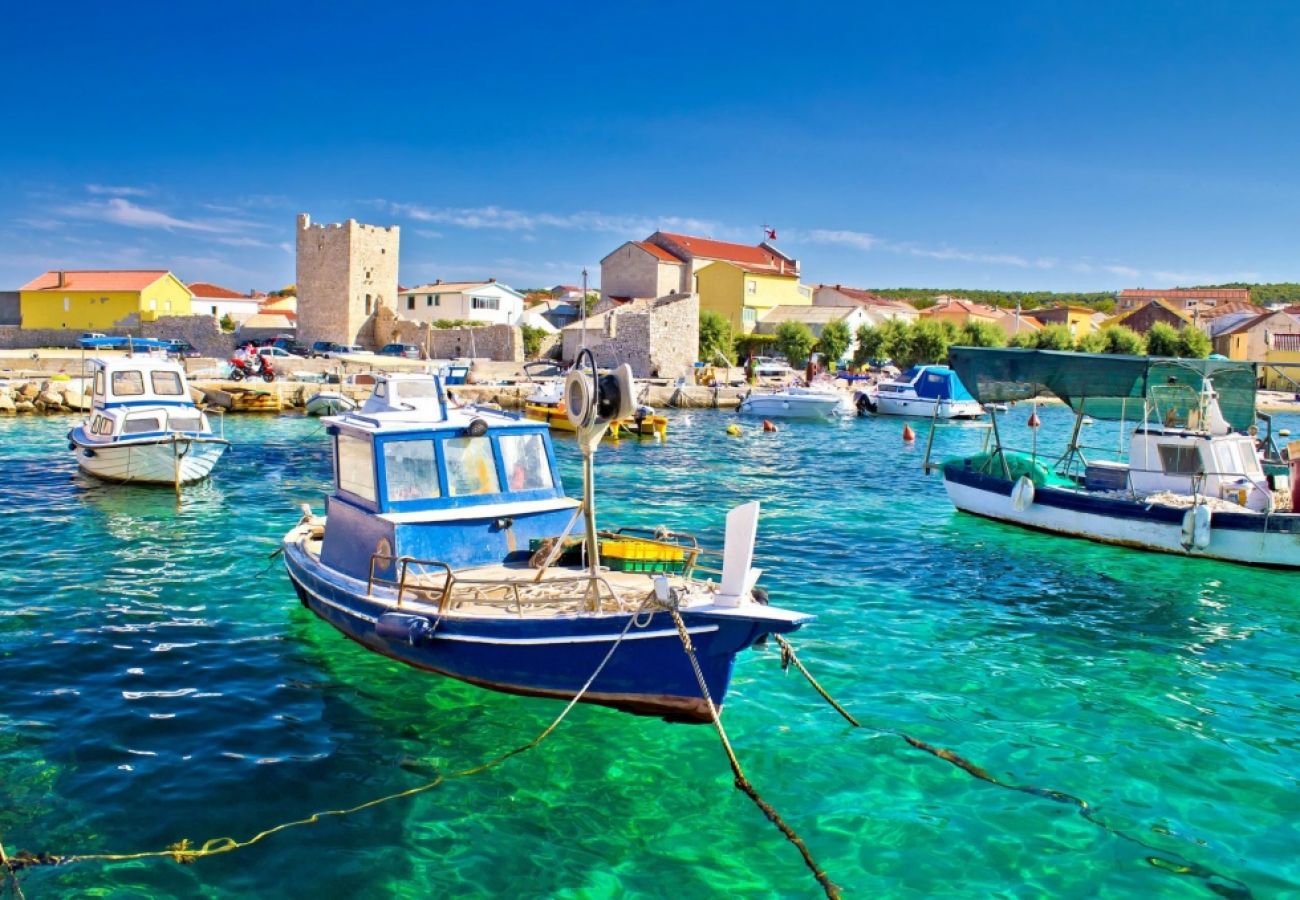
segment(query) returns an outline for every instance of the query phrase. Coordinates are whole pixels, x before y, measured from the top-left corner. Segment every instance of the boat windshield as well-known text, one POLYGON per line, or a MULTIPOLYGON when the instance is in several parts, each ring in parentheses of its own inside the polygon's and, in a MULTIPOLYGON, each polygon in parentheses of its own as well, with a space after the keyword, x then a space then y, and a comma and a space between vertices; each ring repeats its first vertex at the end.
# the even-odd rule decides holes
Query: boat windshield
POLYGON ((151 376, 151 382, 154 393, 161 396, 182 396, 183 390, 180 376, 177 372, 166 371, 152 371, 151 376))
POLYGON ((111 378, 112 391, 115 396, 136 396, 144 394, 144 382, 142 372, 137 370, 128 370, 113 372, 111 378))
POLYGON ((500 493, 500 488, 490 438, 467 436, 446 439, 443 443, 447 473, 448 490, 451 496, 500 493))
POLYGON ((436 381, 416 381, 402 381, 400 388, 401 399, 418 399, 437 398, 438 394, 436 381))
POLYGON ((511 491, 523 491, 548 489, 554 486, 542 436, 538 434, 527 435, 501 436, 499 441, 504 467, 511 491))
POLYGON ((428 438, 409 440, 389 440, 383 446, 388 500, 393 501, 419 500, 437 498, 441 496, 436 466, 434 442, 428 438))

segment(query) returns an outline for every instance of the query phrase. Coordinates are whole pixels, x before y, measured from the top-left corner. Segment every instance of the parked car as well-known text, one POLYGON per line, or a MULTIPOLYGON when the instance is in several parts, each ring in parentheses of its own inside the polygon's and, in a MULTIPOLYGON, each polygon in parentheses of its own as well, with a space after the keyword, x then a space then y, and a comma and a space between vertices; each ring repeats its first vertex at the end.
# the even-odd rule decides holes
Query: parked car
POLYGON ((328 357, 339 345, 331 341, 317 341, 312 344, 308 354, 309 358, 328 357))
POLYGON ((332 359, 351 354, 368 352, 362 346, 353 344, 332 344, 331 349, 321 354, 326 358, 332 359))
POLYGON ((78 346, 84 349, 90 349, 108 346, 110 341, 104 333, 88 332, 82 334, 78 340, 78 346))
POLYGON ((259 356, 268 356, 275 360, 282 360, 302 359, 303 357, 276 346, 269 346, 256 349, 259 356))
POLYGON ((794 374, 793 370, 783 358, 758 356, 754 358, 754 374, 758 377, 768 377, 785 378, 794 374))
POLYGON ((388 356, 401 357, 412 359, 420 359, 422 355, 419 347, 412 344, 391 343, 384 346, 379 352, 380 355, 388 356))
POLYGON ((202 354, 192 345, 187 341, 180 339, 174 339, 166 341, 168 353, 180 357, 196 358, 202 354))

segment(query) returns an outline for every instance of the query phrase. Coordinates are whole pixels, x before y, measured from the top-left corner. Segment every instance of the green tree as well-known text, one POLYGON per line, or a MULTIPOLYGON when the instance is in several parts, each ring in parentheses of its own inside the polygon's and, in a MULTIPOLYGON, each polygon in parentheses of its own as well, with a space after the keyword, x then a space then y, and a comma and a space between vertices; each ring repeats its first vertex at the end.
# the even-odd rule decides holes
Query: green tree
POLYGON ((1076 349, 1081 352, 1090 353, 1102 353, 1106 352, 1107 340, 1105 334, 1100 331, 1094 331, 1086 335, 1077 342, 1076 349))
POLYGON ((882 323, 880 330, 882 336, 879 351, 875 358, 888 359, 895 362, 900 354, 907 354, 913 327, 901 319, 891 318, 882 323))
POLYGON ((1009 346, 1013 348, 1030 349, 1037 347, 1037 334, 1032 332, 1022 330, 1009 339, 1009 346))
POLYGON ((1188 358, 1206 358, 1212 352, 1212 344, 1207 334, 1195 326, 1186 326, 1179 331, 1177 356, 1188 358))
POLYGON ((1063 324, 1047 325, 1034 336, 1034 346, 1039 349, 1052 350, 1074 350, 1075 340, 1068 327, 1063 324))
POLYGON ((924 319, 909 328, 903 349, 892 353, 894 364, 903 369, 919 364, 943 362, 946 358, 949 344, 947 331, 942 324, 931 319, 924 319))
POLYGON ((883 359, 882 352, 885 336, 884 332, 880 328, 867 324, 863 324, 857 329, 853 360, 854 365, 860 368, 869 364, 873 361, 883 359))
POLYGON ((520 328, 526 358, 533 359, 539 355, 542 340, 548 332, 540 327, 523 324, 520 328))
POLYGON ((838 364, 844 355, 852 341, 852 337, 847 324, 841 320, 827 323, 823 329, 817 344, 817 350, 821 353, 828 364, 838 364))
POLYGON ((1163 322, 1156 322, 1149 330, 1146 335, 1147 353, 1153 356, 1172 357, 1178 355, 1179 345, 1179 334, 1172 326, 1163 322))
POLYGON ((699 360, 708 363, 717 362, 720 357, 730 364, 733 358, 733 340, 730 322, 723 316, 715 311, 703 310, 699 316, 699 360))
POLYGON ((775 344, 776 348, 787 360, 791 366, 804 366, 817 340, 805 324, 791 321, 783 323, 777 328, 775 344))
POLYGON ((1113 354, 1132 355, 1143 355, 1146 351, 1145 343, 1141 335, 1126 326, 1116 325, 1104 329, 1101 333, 1105 338, 1104 352, 1113 354))
POLYGON ((236 327, 236 324, 228 312, 219 319, 219 326, 222 331, 227 333, 234 332, 236 327))
POLYGON ((970 320, 961 326, 957 336, 953 343, 961 346, 982 347, 1004 347, 1007 343, 1007 334, 1001 327, 992 323, 974 320, 970 320))

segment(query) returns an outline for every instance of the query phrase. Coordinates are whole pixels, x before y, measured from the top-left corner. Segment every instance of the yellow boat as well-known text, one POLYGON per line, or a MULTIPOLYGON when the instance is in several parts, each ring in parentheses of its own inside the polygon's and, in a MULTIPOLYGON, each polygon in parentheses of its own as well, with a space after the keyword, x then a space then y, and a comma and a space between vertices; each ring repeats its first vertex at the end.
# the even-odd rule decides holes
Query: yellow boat
MULTIPOLYGON (((617 441, 626 436, 657 437, 666 440, 667 424, 667 417, 652 413, 644 416, 613 420, 606 435, 607 439, 617 441)), ((524 407, 524 414, 526 418, 548 423, 552 431, 567 432, 571 433, 576 432, 576 428, 567 416, 564 402, 554 404, 526 403, 524 407)))

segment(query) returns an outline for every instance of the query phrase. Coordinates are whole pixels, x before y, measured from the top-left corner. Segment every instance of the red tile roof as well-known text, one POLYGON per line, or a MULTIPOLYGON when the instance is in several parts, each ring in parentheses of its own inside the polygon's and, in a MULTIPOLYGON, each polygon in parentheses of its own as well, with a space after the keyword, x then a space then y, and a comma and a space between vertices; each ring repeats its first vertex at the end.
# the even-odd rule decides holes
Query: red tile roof
POLYGON ((822 284, 817 287, 833 290, 864 305, 879 308, 908 310, 915 313, 916 309, 910 304, 901 301, 883 297, 868 290, 849 287, 838 284, 822 284))
POLYGON ((188 285, 191 292, 197 297, 254 300, 251 296, 207 282, 195 282, 188 285))
POLYGON ((633 241, 634 244, 662 261, 682 265, 683 261, 665 249, 647 241, 633 241))
POLYGON ((998 312, 995 308, 971 301, 959 298, 948 298, 937 303, 933 306, 922 311, 922 315, 933 315, 939 312, 955 309, 970 314, 991 318, 998 318, 998 312))
POLYGON ((140 291, 167 275, 168 270, 63 270, 64 284, 59 286, 59 270, 50 270, 22 286, 19 291, 140 291))
POLYGON ((1250 302, 1249 289, 1227 288, 1209 288, 1193 289, 1176 288, 1172 289, 1125 289, 1121 291, 1120 298, 1146 299, 1151 298, 1176 299, 1217 299, 1227 301, 1250 302))
POLYGON ((1206 308, 1199 308, 1194 310, 1203 319, 1214 319, 1224 315, 1242 312, 1247 312, 1258 315, 1266 311, 1262 307, 1246 302, 1233 300, 1225 302, 1206 308))
POLYGON ((753 267, 767 271, 774 270, 781 271, 783 261, 785 268, 793 273, 794 265, 772 251, 760 245, 746 245, 660 231, 657 235, 680 247, 693 257, 720 260, 753 267))

